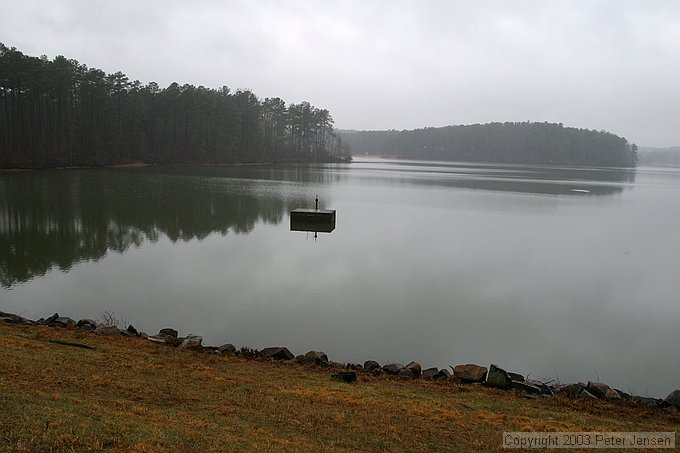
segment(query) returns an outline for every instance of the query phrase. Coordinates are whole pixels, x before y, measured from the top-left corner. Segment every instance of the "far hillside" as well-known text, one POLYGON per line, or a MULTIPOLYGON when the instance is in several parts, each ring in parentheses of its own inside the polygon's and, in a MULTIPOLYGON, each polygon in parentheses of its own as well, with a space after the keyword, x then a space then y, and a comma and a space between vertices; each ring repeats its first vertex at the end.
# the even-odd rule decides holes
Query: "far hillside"
POLYGON ((676 146, 672 147, 664 148, 644 147, 641 147, 639 151, 639 160, 641 165, 675 166, 680 168, 680 146, 676 146))
POLYGON ((517 123, 497 123, 464 125, 396 131, 356 131, 346 130, 337 132, 354 155, 369 154, 393 157, 438 160, 481 162, 544 164, 617 167, 629 167, 637 165, 637 145, 628 143, 626 139, 608 132, 566 127, 562 124, 525 122, 517 123))

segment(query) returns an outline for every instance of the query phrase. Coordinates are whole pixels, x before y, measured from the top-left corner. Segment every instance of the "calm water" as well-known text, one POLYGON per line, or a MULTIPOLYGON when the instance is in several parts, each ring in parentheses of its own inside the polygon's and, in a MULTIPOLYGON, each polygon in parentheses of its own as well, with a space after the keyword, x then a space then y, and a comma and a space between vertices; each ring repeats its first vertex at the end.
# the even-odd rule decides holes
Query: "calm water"
POLYGON ((424 367, 473 362, 564 382, 598 379, 639 395, 663 396, 680 386, 680 302, 680 171, 671 169, 606 170, 463 164, 361 159, 347 165, 208 167, 156 167, 117 169, 44 171, 0 175, 0 310, 37 318, 57 312, 66 316, 101 318, 105 311, 152 334, 167 326, 204 336, 206 344, 260 347, 285 344, 296 354, 319 348, 337 361, 421 362, 424 367), (289 210, 312 206, 317 193, 322 207, 337 210, 337 229, 328 235, 289 231, 289 210))

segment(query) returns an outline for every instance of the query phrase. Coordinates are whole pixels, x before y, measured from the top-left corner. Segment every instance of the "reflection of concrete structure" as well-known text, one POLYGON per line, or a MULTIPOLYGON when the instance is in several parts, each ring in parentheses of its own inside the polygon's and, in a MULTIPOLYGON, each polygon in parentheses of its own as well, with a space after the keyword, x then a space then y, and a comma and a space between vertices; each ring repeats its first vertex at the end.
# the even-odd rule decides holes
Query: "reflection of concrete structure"
POLYGON ((299 208, 290 212, 290 231, 326 232, 329 233, 335 229, 336 214, 336 210, 326 210, 304 209, 299 208))

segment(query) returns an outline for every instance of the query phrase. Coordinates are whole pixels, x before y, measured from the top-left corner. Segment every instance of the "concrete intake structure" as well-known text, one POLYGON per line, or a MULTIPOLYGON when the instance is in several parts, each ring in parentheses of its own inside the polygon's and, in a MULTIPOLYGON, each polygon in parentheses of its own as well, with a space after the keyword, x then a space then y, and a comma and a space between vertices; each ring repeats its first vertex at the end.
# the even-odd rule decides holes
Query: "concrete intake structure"
POLYGON ((290 212, 290 231, 297 231, 324 232, 331 232, 335 229, 336 215, 336 210, 322 210, 298 208, 290 212))

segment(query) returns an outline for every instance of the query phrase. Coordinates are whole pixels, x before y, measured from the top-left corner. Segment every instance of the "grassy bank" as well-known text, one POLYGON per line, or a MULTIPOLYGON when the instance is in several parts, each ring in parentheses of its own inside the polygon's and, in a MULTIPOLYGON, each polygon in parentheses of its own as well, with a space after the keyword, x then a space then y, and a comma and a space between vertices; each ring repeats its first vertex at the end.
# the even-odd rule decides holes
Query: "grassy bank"
POLYGON ((400 381, 360 374, 358 383, 347 384, 330 379, 331 370, 186 351, 134 338, 101 336, 76 330, 0 324, 0 451, 195 451, 272 451, 287 450, 320 451, 421 451, 426 450, 445 451, 500 450, 502 431, 680 431, 680 415, 637 408, 622 403, 586 402, 562 398, 527 400, 518 394, 448 382, 400 381), (50 340, 65 340, 94 346, 93 350, 57 344, 50 340))

